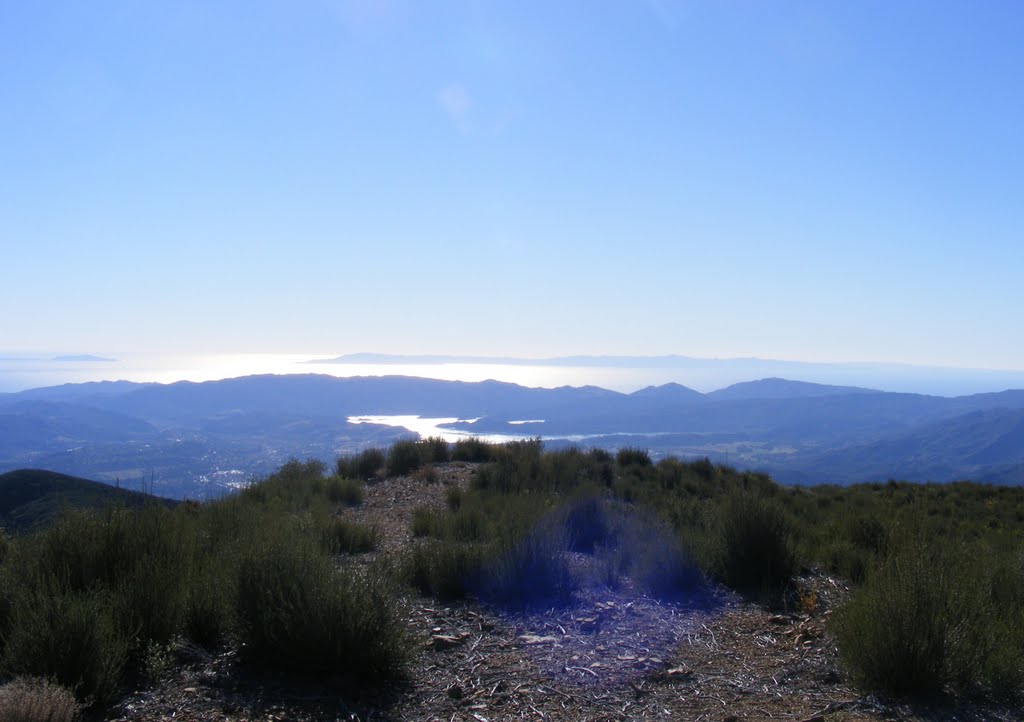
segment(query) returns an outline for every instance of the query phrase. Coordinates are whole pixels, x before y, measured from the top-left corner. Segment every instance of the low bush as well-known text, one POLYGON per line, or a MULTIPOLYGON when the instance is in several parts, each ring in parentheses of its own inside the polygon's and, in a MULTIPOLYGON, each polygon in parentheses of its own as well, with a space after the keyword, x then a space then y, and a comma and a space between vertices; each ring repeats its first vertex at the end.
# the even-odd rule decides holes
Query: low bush
POLYGON ((703 576, 671 528, 653 514, 624 503, 595 496, 591 496, 569 505, 564 512, 564 525, 572 551, 593 555, 597 581, 616 588, 624 577, 629 577, 642 590, 659 599, 678 599, 691 596, 694 590, 703 585, 703 576))
POLYGON ((439 482, 440 476, 436 468, 431 463, 427 463, 414 472, 413 477, 418 481, 428 484, 435 484, 439 482))
POLYGON ((997 645, 985 662, 983 673, 991 685, 998 690, 1024 690, 1024 554, 1019 547, 1012 547, 999 554, 988 558, 992 560, 988 580, 988 595, 993 607, 993 621, 997 645))
POLYGON ((63 591, 63 584, 55 577, 22 587, 14 598, 9 623, 3 637, 3 673, 13 676, 29 676, 50 679, 71 690, 80 698, 101 704, 113 698, 118 688, 130 650, 135 631, 124 627, 118 618, 117 599, 103 590, 76 592, 63 591))
POLYGON ((636 447, 623 447, 616 453, 616 461, 618 465, 623 467, 632 465, 647 466, 652 466, 652 461, 647 450, 636 447))
POLYGON ((387 452, 386 467, 388 476, 404 476, 420 467, 423 462, 421 455, 421 447, 418 442, 410 439, 395 442, 387 452))
POLYGON ((862 584, 865 580, 868 570, 875 562, 874 556, 864 551, 864 549, 846 540, 838 539, 827 545, 821 559, 829 570, 856 584, 862 584))
POLYGON ((187 601, 189 575, 194 553, 194 530, 182 515, 156 506, 137 510, 114 508, 103 514, 84 512, 68 514, 33 540, 23 559, 27 565, 21 572, 31 575, 33 566, 41 574, 59 572, 62 585, 61 592, 84 592, 102 588, 112 593, 119 602, 124 618, 121 623, 144 641, 167 642, 181 630, 187 601))
POLYGON ((326 494, 329 501, 336 504, 342 504, 353 506, 362 503, 364 496, 364 485, 362 481, 351 478, 344 478, 336 476, 328 478, 325 482, 326 490, 326 494))
POLYGON ((445 532, 446 524, 446 519, 442 513, 429 507, 421 506, 413 509, 411 520, 411 531, 415 537, 424 537, 428 536, 440 539, 448 536, 445 532))
POLYGON ((2 527, 0 527, 0 564, 3 564, 7 557, 13 545, 12 539, 2 527))
POLYGON ((495 460, 495 449, 494 445, 487 443, 476 437, 458 438, 451 448, 450 455, 450 461, 475 462, 488 462, 495 460))
POLYGON ((743 489, 733 489, 720 503, 710 519, 705 550, 707 568, 715 578, 736 590, 749 595, 773 596, 787 585, 798 570, 791 525, 785 513, 777 503, 756 492, 743 489))
POLYGON ((516 541, 507 541, 498 546, 498 552, 486 561, 481 571, 479 595, 487 601, 510 609, 523 610, 560 606, 568 602, 578 585, 578 580, 571 569, 566 558, 568 540, 564 530, 553 524, 545 524, 516 541))
POLYGON ((112 589, 118 600, 122 610, 122 624, 129 629, 133 629, 141 643, 152 641, 166 644, 182 631, 185 623, 189 594, 190 556, 174 560, 153 555, 147 561, 142 561, 112 589))
POLYGON ((364 481, 372 479, 385 467, 386 457, 384 450, 377 448, 368 448, 353 456, 341 456, 336 463, 336 474, 340 477, 360 480, 364 481))
POLYGON ((327 519, 323 526, 321 536, 325 550, 331 554, 357 554, 372 551, 378 546, 379 532, 375 527, 339 517, 327 519))
POLYGON ((19 677, 0 686, 0 719, 4 722, 74 722, 81 712, 81 707, 70 690, 48 680, 36 678, 19 677))
POLYGON ((299 536, 283 536, 252 550, 241 560, 238 599, 240 630, 246 656, 252 662, 314 675, 347 673, 366 678, 388 678, 401 674, 410 650, 410 643, 402 622, 401 608, 388 574, 376 567, 360 570, 347 567, 342 575, 323 551, 299 536))
POLYGON ((849 521, 849 529, 846 535, 855 546, 872 554, 880 554, 886 551, 888 544, 888 532, 882 521, 875 517, 865 516, 856 516, 849 521))
POLYGON ((262 480, 251 484, 238 495, 243 501, 260 505, 276 504, 292 510, 306 509, 322 497, 326 465, 318 459, 309 459, 305 463, 293 458, 282 465, 278 471, 262 480))
POLYGON ((591 496, 568 505, 564 511, 564 524, 571 550, 578 553, 593 554, 596 547, 600 546, 605 548, 618 546, 617 532, 619 524, 616 523, 611 506, 607 501, 597 496, 591 496))
POLYGON ((901 694, 939 691, 945 687, 963 688, 982 681, 984 664, 998 645, 994 634, 998 628, 976 560, 961 548, 925 544, 920 538, 908 541, 887 558, 835 617, 834 627, 843 661, 857 682, 869 689, 901 694))
POLYGON ((440 437, 430 437, 419 442, 421 447, 421 458, 423 463, 430 464, 436 464, 445 463, 451 460, 451 455, 450 446, 446 440, 440 437))
POLYGON ((421 593, 449 601, 463 598, 472 590, 479 587, 478 581, 484 555, 482 546, 475 544, 431 540, 414 546, 405 558, 403 565, 403 575, 407 582, 421 593))
POLYGON ((488 514, 488 509, 479 504, 468 504, 451 511, 440 510, 427 507, 418 507, 413 510, 411 529, 414 536, 466 542, 490 541, 498 535, 498 529, 504 526, 502 517, 495 514, 488 514))
POLYGON ((238 578, 233 551, 228 548, 211 552, 193 572, 185 614, 184 632, 187 637, 201 646, 212 650, 230 638, 236 628, 236 605, 238 578))

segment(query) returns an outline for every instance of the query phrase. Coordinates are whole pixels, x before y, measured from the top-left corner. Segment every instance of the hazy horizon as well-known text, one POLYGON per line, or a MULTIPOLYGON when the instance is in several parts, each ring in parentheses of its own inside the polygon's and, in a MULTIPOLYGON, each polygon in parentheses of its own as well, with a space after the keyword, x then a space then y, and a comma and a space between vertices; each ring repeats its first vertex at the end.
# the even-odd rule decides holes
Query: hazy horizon
POLYGON ((402 356, 375 354, 352 354, 349 361, 328 354, 156 354, 126 353, 92 354, 70 353, 56 354, 0 352, 0 393, 89 381, 118 381, 170 383, 178 381, 207 381, 258 374, 290 374, 317 373, 342 377, 398 375, 465 381, 499 380, 531 387, 579 386, 592 385, 627 393, 649 386, 677 383, 705 393, 737 383, 772 377, 843 386, 855 386, 890 391, 952 396, 1024 388, 1024 372, 1010 369, 965 369, 877 363, 822 363, 756 358, 702 358, 677 355, 613 357, 601 356, 554 357, 543 359, 439 356, 428 361, 419 355, 402 356))

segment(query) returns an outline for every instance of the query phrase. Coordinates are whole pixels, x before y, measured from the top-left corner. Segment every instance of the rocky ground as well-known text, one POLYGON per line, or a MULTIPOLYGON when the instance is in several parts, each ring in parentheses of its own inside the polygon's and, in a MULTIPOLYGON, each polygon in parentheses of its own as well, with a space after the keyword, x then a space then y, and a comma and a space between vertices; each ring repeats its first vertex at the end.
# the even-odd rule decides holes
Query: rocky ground
MULTIPOLYGON (((1021 711, 958 700, 939 700, 923 705, 882 701, 858 692, 846 682, 826 626, 832 608, 848 591, 841 581, 817 575, 800 580, 805 587, 818 590, 815 604, 784 611, 763 609, 718 589, 683 603, 662 603, 629 590, 584 590, 568 608, 514 617, 472 604, 444 605, 427 598, 410 599, 408 623, 420 646, 405 680, 379 689, 363 689, 355 679, 338 678, 314 685, 280 675, 255 674, 240 667, 232 650, 213 655, 187 645, 176 650, 177 661, 165 681, 127 696, 108 716, 116 721, 207 720, 246 722, 261 720, 430 720, 484 722, 503 720, 684 720, 716 722, 747 720, 796 720, 806 722, 858 722, 862 720, 1015 720, 1024 717, 1021 711)), ((369 485, 366 501, 350 513, 381 528, 383 550, 394 550, 410 542, 409 522, 412 510, 421 504, 443 505, 446 487, 466 484, 474 471, 470 465, 450 464, 436 468, 436 480, 404 477, 369 485)))

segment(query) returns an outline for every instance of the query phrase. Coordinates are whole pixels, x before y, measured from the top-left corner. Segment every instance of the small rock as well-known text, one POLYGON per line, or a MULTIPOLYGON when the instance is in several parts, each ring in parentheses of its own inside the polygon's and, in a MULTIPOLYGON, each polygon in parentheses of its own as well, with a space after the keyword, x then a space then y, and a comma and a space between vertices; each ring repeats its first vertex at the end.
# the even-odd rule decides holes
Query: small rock
POLYGON ((684 667, 677 667, 669 669, 665 672, 665 676, 670 679, 681 679, 689 677, 693 674, 692 670, 684 667))
POLYGON ((462 640, 458 637, 440 634, 434 634, 431 638, 431 646, 440 649, 450 648, 459 644, 462 640))

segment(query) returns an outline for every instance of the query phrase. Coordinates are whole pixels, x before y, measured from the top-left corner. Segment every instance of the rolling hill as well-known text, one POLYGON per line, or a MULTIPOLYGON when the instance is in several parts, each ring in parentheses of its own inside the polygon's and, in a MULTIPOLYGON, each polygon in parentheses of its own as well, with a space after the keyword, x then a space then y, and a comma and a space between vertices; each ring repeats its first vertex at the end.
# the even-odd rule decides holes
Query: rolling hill
POLYGON ((174 506, 177 502, 51 471, 35 469, 21 469, 0 475, 0 527, 10 532, 24 532, 53 520, 65 509, 104 509, 114 505, 129 507, 140 507, 146 504, 155 503, 174 506))

